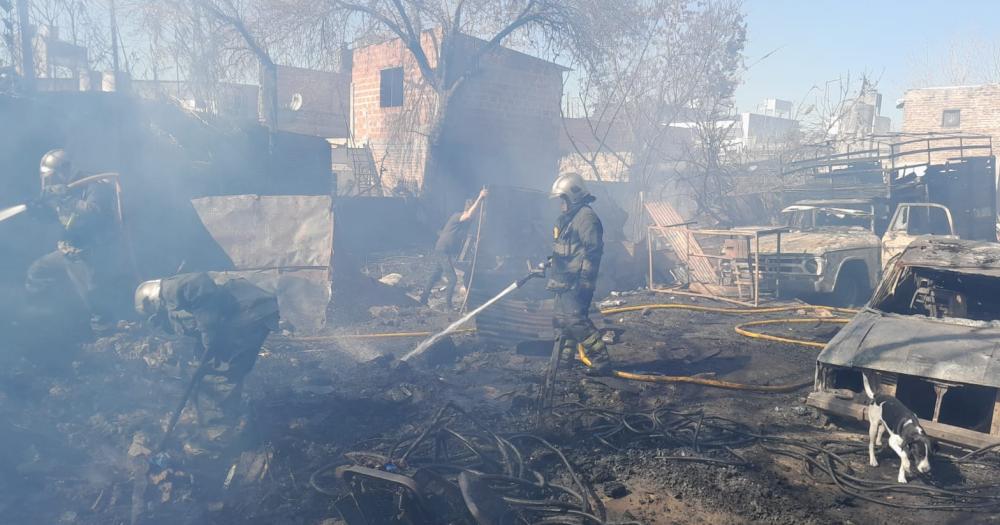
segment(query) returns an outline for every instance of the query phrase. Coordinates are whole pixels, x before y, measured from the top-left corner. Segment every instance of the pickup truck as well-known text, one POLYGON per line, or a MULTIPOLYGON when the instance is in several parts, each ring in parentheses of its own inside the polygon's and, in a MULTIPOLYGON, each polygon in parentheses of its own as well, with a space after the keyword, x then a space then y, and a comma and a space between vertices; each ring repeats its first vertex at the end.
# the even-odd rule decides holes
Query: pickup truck
POLYGON ((761 239, 760 248, 762 287, 768 284, 779 286, 784 296, 827 295, 834 305, 853 306, 865 303, 878 281, 883 268, 883 263, 902 251, 916 239, 929 236, 956 237, 952 214, 946 206, 930 203, 902 203, 897 205, 883 235, 877 235, 877 217, 888 212, 888 205, 878 200, 845 199, 841 200, 814 200, 800 201, 784 209, 781 214, 789 231, 781 236, 780 259, 776 237, 761 239), (780 285, 776 273, 780 267, 780 285))

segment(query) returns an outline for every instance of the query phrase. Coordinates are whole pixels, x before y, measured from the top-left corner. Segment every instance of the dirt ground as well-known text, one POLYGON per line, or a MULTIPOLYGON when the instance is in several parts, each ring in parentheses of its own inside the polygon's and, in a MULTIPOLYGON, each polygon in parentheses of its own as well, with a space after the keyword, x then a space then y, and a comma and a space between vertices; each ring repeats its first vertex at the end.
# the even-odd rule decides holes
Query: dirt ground
MULTIPOLYGON (((548 355, 548 348, 496 349, 467 334, 455 339, 457 348, 433 365, 398 366, 391 357, 414 347, 421 338, 364 338, 357 334, 433 330, 447 324, 447 316, 419 307, 401 307, 336 326, 328 335, 309 339, 273 335, 247 383, 248 407, 245 432, 222 448, 200 447, 191 411, 186 411, 178 427, 179 445, 158 456, 155 446, 191 372, 183 342, 150 336, 137 327, 74 352, 42 356, 5 356, 0 371, 0 515, 5 523, 105 524, 109 523, 332 524, 341 522, 331 496, 317 491, 309 479, 323 466, 342 461, 344 452, 375 449, 402 434, 420 431, 439 408, 450 401, 498 433, 536 429, 535 401, 548 355)), ((566 410, 553 415, 541 433, 561 449, 605 502, 611 522, 630 520, 651 524, 826 523, 992 523, 1000 521, 996 513, 899 509, 849 496, 800 459, 777 454, 758 442, 732 447, 731 452, 698 450, 699 445, 649 437, 601 441, 586 423, 566 410)), ((678 310, 651 310, 596 318, 599 326, 621 334, 610 350, 619 369, 674 375, 713 374, 716 379, 753 384, 791 384, 810 379, 819 350, 741 337, 732 328, 740 321, 770 318, 762 315, 736 316, 678 310)), ((808 389, 782 394, 765 394, 673 384, 653 384, 584 376, 578 367, 565 367, 555 401, 563 407, 595 407, 619 413, 648 413, 655 410, 693 412, 734 421, 758 433, 819 444, 831 440, 862 442, 866 430, 858 423, 831 420, 803 404, 808 389)), ((947 449, 934 462, 933 477, 911 482, 949 488, 996 482, 1000 469, 994 455, 972 465, 954 465, 947 449)), ((893 484, 898 462, 885 452, 879 468, 868 467, 865 451, 841 454, 857 477, 893 484)), ((818 325, 772 326, 768 332, 824 342, 837 327, 818 325)), ((625 297, 627 305, 666 302, 711 304, 682 296, 638 294, 625 297)), ((882 503, 920 503, 919 497, 875 492, 869 496, 882 503)), ((804 311, 769 317, 806 316, 804 311)))

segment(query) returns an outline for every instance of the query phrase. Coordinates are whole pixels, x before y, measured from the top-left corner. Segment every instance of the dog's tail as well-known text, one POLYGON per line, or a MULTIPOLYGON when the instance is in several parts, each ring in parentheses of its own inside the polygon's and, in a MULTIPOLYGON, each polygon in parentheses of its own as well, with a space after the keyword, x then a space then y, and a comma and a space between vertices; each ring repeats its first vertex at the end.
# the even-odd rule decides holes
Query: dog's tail
POLYGON ((868 374, 862 371, 862 376, 864 389, 868 397, 873 401, 875 397, 875 394, 871 386, 868 378, 868 374))

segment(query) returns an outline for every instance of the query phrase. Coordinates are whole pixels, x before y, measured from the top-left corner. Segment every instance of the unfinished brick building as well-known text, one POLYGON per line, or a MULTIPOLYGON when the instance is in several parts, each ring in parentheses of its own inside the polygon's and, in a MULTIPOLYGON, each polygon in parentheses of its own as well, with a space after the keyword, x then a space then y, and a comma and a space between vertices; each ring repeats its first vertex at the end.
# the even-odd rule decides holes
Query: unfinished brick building
MULTIPOLYGON (((961 143, 944 144, 939 141, 936 147, 946 146, 959 149, 964 157, 989 154, 975 151, 989 145, 990 139, 995 143, 1000 137, 1000 83, 987 85, 940 87, 912 89, 904 93, 903 108, 904 113, 902 131, 909 134, 953 134, 966 136, 974 134, 988 137, 986 141, 963 138, 961 143)), ((931 160, 936 163, 942 163, 956 155, 954 150, 942 152, 931 152, 931 160)), ((922 145, 914 144, 911 149, 922 145)))
MULTIPOLYGON (((482 57, 475 73, 467 78, 451 100, 441 139, 440 172, 450 195, 470 194, 481 184, 498 183, 546 189, 559 170, 559 125, 563 67, 507 48, 500 48, 482 57)), ((370 145, 384 190, 415 194, 424 189, 424 171, 428 148, 427 138, 437 107, 437 95, 428 85, 410 51, 398 39, 353 50, 352 62, 351 125, 354 143, 370 145)), ((452 46, 458 57, 453 64, 471 56, 486 42, 461 34, 452 46)), ((432 67, 436 66, 438 33, 428 32, 424 42, 432 67)))

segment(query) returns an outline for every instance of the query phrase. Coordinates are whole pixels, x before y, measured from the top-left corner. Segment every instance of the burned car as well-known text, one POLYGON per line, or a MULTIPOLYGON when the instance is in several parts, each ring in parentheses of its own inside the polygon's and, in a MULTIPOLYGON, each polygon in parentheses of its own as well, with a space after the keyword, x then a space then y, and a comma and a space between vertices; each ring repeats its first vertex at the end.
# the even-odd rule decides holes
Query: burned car
POLYGON ((1000 442, 1000 355, 996 352, 1000 344, 1000 244, 944 238, 917 239, 891 261, 870 303, 832 339, 818 357, 814 392, 808 397, 808 404, 839 415, 863 419, 866 402, 862 380, 863 372, 880 384, 882 392, 896 396, 919 416, 927 432, 941 440, 977 447, 1000 442))
POLYGON ((787 207, 782 212, 784 223, 791 231, 782 235, 780 250, 775 239, 770 238, 761 242, 761 267, 766 278, 781 270, 781 291, 788 296, 815 294, 830 294, 834 303, 843 306, 864 304, 877 283, 882 269, 882 264, 914 240, 929 235, 954 236, 954 227, 950 211, 942 205, 929 203, 905 203, 897 205, 886 229, 884 218, 889 214, 889 204, 880 199, 843 199, 839 200, 804 200, 787 207))

